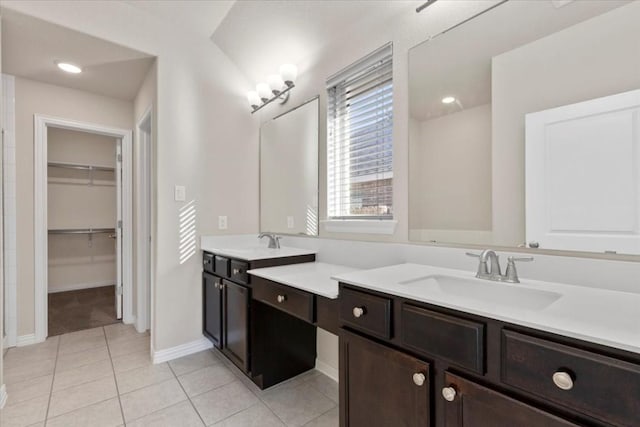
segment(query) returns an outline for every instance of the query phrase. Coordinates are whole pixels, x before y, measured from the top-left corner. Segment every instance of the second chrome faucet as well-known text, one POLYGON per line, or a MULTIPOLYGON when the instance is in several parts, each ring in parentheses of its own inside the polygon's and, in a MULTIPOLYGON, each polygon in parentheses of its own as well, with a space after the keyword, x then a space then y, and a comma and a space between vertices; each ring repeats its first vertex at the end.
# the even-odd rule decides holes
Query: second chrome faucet
POLYGON ((482 279, 512 283, 520 283, 518 276, 515 263, 517 261, 533 261, 533 257, 518 257, 508 256, 508 264, 504 275, 503 276, 499 262, 499 257, 494 250, 486 249, 479 254, 467 252, 467 255, 470 256, 479 258, 479 262, 476 277, 482 279))

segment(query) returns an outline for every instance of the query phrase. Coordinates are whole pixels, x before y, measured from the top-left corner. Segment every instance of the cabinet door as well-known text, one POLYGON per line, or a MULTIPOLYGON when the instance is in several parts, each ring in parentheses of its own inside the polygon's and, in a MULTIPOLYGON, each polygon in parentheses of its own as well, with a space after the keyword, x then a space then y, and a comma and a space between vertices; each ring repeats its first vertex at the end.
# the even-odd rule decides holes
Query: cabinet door
POLYGON ((573 423, 487 388, 461 378, 446 371, 445 380, 447 390, 443 390, 442 394, 439 398, 448 397, 445 407, 445 427, 561 427, 578 426, 573 423))
POLYGON ((203 273, 203 300, 204 304, 203 313, 203 325, 204 333, 213 343, 215 347, 222 348, 222 294, 221 279, 207 273, 203 273))
POLYGON ((373 427, 377 426, 412 427, 425 427, 430 425, 430 404, 429 365, 425 362, 341 329, 340 336, 340 415, 342 427, 373 427))
POLYGON ((248 361, 249 361, 248 354, 249 349, 248 336, 249 290, 245 287, 226 280, 222 281, 224 306, 223 315, 224 334, 223 338, 224 344, 223 351, 237 366, 246 372, 249 370, 248 361))

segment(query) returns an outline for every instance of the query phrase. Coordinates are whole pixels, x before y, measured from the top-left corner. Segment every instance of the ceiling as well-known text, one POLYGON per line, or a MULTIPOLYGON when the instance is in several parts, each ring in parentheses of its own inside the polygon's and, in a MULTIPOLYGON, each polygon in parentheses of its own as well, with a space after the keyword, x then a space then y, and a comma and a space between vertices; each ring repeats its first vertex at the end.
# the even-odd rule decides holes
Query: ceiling
POLYGON ((2 9, 2 72, 42 82, 90 92, 119 99, 132 100, 136 95, 144 78, 155 58, 147 54, 53 24, 7 9, 2 9), (62 72, 55 65, 54 61, 67 61, 83 67, 83 72, 75 75, 62 72))
POLYGON ((491 102, 491 58, 495 56, 625 4, 630 1, 603 0, 575 1, 558 8, 553 1, 510 1, 449 32, 425 42, 411 49, 409 55, 409 72, 410 114, 412 118, 423 121, 491 102), (440 100, 446 96, 455 96, 459 103, 445 105, 440 100))
POLYGON ((265 0, 261 1, 243 0, 234 3, 221 23, 213 34, 212 39, 245 74, 249 78, 255 82, 262 80, 268 75, 278 71, 278 67, 284 63, 295 63, 303 73, 306 60, 361 23, 367 21, 383 21, 408 10, 423 2, 398 0, 392 1, 373 1, 265 0))

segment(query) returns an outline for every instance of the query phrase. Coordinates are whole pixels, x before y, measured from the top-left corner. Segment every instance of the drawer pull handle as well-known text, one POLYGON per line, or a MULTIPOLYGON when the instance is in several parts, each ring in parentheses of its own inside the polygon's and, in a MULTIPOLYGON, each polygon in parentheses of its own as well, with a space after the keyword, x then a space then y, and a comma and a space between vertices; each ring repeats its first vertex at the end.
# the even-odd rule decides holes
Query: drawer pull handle
POLYGON ((352 312, 354 317, 359 318, 365 314, 365 312, 364 307, 354 307, 352 312))
POLYGON ((558 371, 553 374, 552 378, 555 385, 559 388, 563 390, 571 390, 573 387, 573 380, 571 376, 568 372, 562 371, 558 371))
POLYGON ((442 395, 446 401, 451 402, 455 400, 457 392, 456 391, 454 387, 450 386, 448 387, 444 387, 442 390, 442 395))
POLYGON ((286 301, 286 295, 278 295, 277 297, 277 301, 278 303, 282 303, 286 301))
POLYGON ((414 373, 412 378, 415 385, 419 386, 423 386, 426 380, 426 378, 424 374, 419 372, 418 373, 414 373))
POLYGON ((240 274, 240 269, 235 268, 232 270, 232 274, 235 275, 240 274))

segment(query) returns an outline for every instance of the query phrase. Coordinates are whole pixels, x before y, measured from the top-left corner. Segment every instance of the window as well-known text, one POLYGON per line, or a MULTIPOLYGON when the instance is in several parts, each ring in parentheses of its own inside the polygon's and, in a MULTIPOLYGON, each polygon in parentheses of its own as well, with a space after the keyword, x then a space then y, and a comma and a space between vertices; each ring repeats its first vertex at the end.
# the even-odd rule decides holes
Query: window
POLYGON ((393 93, 392 76, 392 44, 389 43, 331 78, 327 81, 328 99, 327 111, 328 211, 328 219, 393 219, 393 203, 392 182, 393 178, 392 159, 393 143, 392 138, 393 112, 392 97, 393 93))

